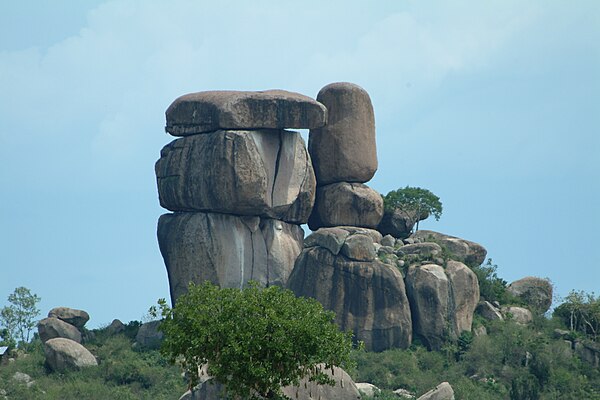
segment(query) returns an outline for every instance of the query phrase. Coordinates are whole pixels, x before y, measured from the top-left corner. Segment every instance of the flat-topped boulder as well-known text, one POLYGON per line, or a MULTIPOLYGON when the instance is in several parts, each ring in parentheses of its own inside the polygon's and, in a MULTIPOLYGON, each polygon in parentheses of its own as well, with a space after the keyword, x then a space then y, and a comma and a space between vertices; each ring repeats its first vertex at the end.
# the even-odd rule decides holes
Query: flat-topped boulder
POLYGON ((87 322, 89 321, 90 317, 86 311, 67 307, 55 307, 48 312, 48 317, 53 318, 51 317, 57 318, 69 324, 73 325, 79 329, 82 329, 87 322))
POLYGON ((313 129, 323 127, 327 120, 327 111, 324 105, 307 96, 297 93, 281 90, 269 90, 265 91, 209 91, 186 94, 176 99, 168 108, 166 112, 166 132, 176 136, 184 136, 214 131, 221 129, 245 130, 250 129, 284 129, 288 128, 305 129, 313 129))
POLYGON ((358 85, 344 82, 330 84, 322 88, 317 96, 317 100, 327 107, 328 117, 326 126, 311 129, 309 137, 309 150, 314 164, 317 181, 319 186, 338 182, 355 182, 364 183, 369 181, 375 173, 378 166, 375 135, 375 123, 373 107, 368 93, 358 85))
POLYGON ((470 265, 479 265, 484 262, 488 251, 480 244, 460 238, 429 230, 420 230, 409 236, 411 238, 429 242, 433 241, 446 248, 452 258, 470 265))
POLYGON ((303 232, 300 226, 283 222, 278 220, 255 217, 240 217, 226 214, 208 213, 177 213, 161 215, 158 224, 158 242, 167 270, 172 301, 187 292, 189 282, 201 283, 206 280, 222 287, 244 287, 249 280, 254 280, 263 285, 277 285, 284 286, 297 258, 303 247, 303 232))
POLYGON ((161 206, 172 211, 199 211, 224 213, 238 215, 258 215, 300 224, 306 223, 313 207, 316 185, 311 161, 300 133, 278 130, 232 131, 227 130, 177 139, 163 148, 155 169, 161 206))

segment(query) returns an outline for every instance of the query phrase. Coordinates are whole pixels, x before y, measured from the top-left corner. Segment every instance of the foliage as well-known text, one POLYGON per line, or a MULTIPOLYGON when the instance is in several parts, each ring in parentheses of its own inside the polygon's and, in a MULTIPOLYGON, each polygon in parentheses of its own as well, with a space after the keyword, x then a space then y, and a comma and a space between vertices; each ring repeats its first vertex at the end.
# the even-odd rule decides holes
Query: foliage
POLYGON ((37 295, 32 294, 30 290, 24 287, 18 287, 8 296, 9 306, 3 307, 0 311, 0 322, 4 329, 2 333, 6 341, 11 342, 19 341, 23 343, 29 342, 31 330, 35 327, 36 323, 35 318, 39 315, 40 311, 37 307, 37 303, 41 300, 37 295))
POLYGON ((391 191, 387 195, 383 196, 385 211, 392 211, 397 208, 407 211, 415 212, 416 217, 416 230, 418 230, 419 220, 425 218, 430 215, 433 215, 437 222, 441 216, 443 208, 441 203, 439 197, 428 190, 417 187, 405 186, 407 187, 391 191))
POLYGON ((219 288, 206 281, 203 285, 190 284, 188 293, 178 298, 176 305, 171 310, 164 300, 159 301, 163 318, 160 328, 165 334, 162 351, 172 362, 181 361, 190 379, 190 387, 196 386, 198 379, 198 367, 208 362, 208 373, 225 386, 228 392, 246 398, 287 398, 282 395, 281 388, 290 384, 297 384, 305 376, 320 384, 333 383, 319 368, 318 364, 325 364, 325 368, 336 366, 347 367, 350 362, 350 352, 352 348, 351 333, 341 333, 333 322, 334 314, 324 309, 315 299, 296 298, 292 292, 275 286, 263 289, 253 282, 246 289, 219 288))
POLYGON ((498 266, 492 262, 492 259, 488 259, 486 263, 479 266, 470 266, 477 276, 479 283, 480 296, 484 299, 490 302, 497 301, 504 305, 512 302, 506 288, 508 283, 503 279, 497 276, 497 270, 498 266))
POLYGON ((555 309, 553 315, 562 320, 571 331, 580 333, 595 341, 597 340, 600 333, 600 297, 596 297, 593 293, 586 293, 582 291, 571 291, 562 304, 555 309))

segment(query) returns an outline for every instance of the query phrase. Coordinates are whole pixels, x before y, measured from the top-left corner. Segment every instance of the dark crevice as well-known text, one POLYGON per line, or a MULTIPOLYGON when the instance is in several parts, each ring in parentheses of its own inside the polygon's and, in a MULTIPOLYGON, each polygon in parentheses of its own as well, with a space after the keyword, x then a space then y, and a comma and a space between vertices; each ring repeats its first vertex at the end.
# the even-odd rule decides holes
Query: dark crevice
POLYGON ((278 148, 277 156, 275 166, 273 180, 273 184, 271 190, 271 207, 275 207, 274 201, 274 197, 275 189, 277 181, 277 178, 279 171, 280 160, 282 152, 282 139, 281 135, 283 134, 283 131, 279 131, 278 136, 279 143, 278 148))

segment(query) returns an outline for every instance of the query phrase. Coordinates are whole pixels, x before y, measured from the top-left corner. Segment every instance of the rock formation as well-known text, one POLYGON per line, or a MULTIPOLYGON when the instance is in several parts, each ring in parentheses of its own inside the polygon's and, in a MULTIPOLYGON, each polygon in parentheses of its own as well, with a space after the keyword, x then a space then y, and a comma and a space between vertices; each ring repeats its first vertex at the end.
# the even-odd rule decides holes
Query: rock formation
POLYGON ((477 243, 456 237, 428 230, 419 230, 410 236, 411 238, 429 242, 435 242, 444 247, 451 255, 453 259, 464 262, 469 265, 479 265, 484 262, 488 251, 481 245, 477 243))
POLYGON ((80 369, 92 366, 96 366, 97 362, 94 356, 82 345, 72 340, 64 338, 54 338, 48 340, 44 345, 44 350, 48 366, 54 371, 59 372, 63 372, 70 369, 80 369))
POLYGON ((454 392, 451 386, 448 382, 442 382, 435 388, 424 394, 416 400, 455 400, 454 392))
POLYGON ((540 314, 542 314, 549 310, 552 302, 553 291, 552 284, 546 279, 534 277, 526 277, 511 283, 507 288, 508 292, 525 302, 529 306, 530 310, 540 314))

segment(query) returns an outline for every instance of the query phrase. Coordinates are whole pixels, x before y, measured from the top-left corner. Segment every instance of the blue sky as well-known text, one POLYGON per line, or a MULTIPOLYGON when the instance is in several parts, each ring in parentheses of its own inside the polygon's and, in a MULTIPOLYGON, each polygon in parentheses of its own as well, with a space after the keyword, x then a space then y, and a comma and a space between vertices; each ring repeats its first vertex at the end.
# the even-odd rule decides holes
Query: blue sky
POLYGON ((315 96, 322 86, 338 80, 361 84, 371 95, 376 115, 379 170, 369 185, 382 193, 408 185, 428 188, 442 199, 445 211, 439 222, 426 220, 421 226, 482 243, 499 268, 499 275, 509 281, 528 275, 549 277, 563 297, 571 289, 600 292, 600 257, 597 249, 600 208, 600 2, 518 1, 393 1, 373 2, 343 1, 318 2, 256 1, 23 1, 0 4, 0 225, 1 274, 0 279, 0 305, 17 286, 26 286, 42 297, 41 311, 64 305, 89 311, 92 327, 110 323, 111 319, 138 320, 159 297, 168 297, 168 281, 155 236, 157 218, 164 212, 158 204, 153 167, 162 147, 173 139, 164 133, 164 111, 177 96, 190 92, 217 89, 257 90, 279 88, 315 96))

